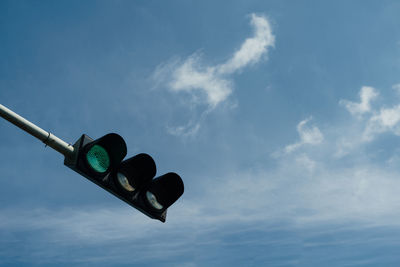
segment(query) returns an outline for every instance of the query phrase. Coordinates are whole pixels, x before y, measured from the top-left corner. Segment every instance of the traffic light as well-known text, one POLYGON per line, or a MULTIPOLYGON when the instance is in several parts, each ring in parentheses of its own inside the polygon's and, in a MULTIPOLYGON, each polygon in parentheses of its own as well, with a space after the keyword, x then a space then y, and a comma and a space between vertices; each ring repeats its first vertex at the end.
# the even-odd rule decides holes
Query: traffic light
POLYGON ((0 104, 0 116, 43 142, 43 143, 57 151, 65 156, 64 164, 122 200, 139 210, 150 217, 165 222, 167 209, 170 206, 184 193, 184 186, 180 177, 175 173, 167 173, 154 179, 156 172, 156 166, 154 161, 148 154, 139 154, 122 162, 127 153, 127 148, 125 142, 122 137, 115 133, 111 133, 95 140, 86 135, 82 135, 73 146, 41 128, 22 117, 11 110, 0 104))
POLYGON ((152 157, 147 154, 141 153, 122 162, 127 153, 127 148, 125 142, 122 137, 114 133, 110 133, 98 139, 94 140, 85 134, 74 143, 74 153, 70 156, 65 157, 64 164, 96 184, 145 214, 150 217, 165 222, 167 209, 170 206, 184 193, 184 186, 182 181, 178 174, 174 173, 168 173, 158 177, 154 178, 156 174, 156 165, 152 157))

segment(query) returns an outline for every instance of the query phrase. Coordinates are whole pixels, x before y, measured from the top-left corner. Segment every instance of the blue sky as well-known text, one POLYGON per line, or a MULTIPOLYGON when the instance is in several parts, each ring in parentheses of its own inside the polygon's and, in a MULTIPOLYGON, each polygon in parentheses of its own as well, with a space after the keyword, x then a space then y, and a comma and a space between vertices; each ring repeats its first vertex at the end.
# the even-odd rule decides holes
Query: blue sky
POLYGON ((109 132, 117 132, 126 140, 129 156, 144 152, 154 156, 159 175, 173 170, 181 175, 185 184, 185 194, 169 209, 166 224, 148 218, 64 166, 62 156, 4 120, 0 124, 0 178, 0 266, 13 266, 197 266, 395 266, 399 265, 400 231, 400 138, 400 3, 396 1, 250 1, 81 1, 0 1, 0 100, 4 105, 71 144, 84 132, 95 139, 109 132))

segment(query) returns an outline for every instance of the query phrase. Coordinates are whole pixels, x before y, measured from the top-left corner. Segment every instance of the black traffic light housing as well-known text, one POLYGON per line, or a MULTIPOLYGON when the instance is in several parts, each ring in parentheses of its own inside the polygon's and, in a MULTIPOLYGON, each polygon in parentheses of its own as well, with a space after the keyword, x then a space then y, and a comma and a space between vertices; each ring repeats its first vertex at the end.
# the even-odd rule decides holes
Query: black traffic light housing
POLYGON ((168 173, 156 178, 156 166, 154 161, 151 156, 143 153, 122 161, 127 154, 127 150, 125 142, 122 137, 115 133, 111 133, 95 140, 86 135, 82 135, 74 145, 75 152, 72 157, 65 157, 64 164, 133 207, 150 217, 165 222, 167 209, 170 206, 183 194, 184 186, 182 181, 178 174, 174 173, 168 173))

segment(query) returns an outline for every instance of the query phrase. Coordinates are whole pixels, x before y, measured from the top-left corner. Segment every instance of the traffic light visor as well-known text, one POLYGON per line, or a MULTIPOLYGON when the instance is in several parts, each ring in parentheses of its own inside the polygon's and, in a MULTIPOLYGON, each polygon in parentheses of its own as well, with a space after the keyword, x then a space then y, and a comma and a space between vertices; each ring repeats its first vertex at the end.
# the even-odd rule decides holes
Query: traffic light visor
POLYGON ((150 155, 142 153, 137 155, 122 162, 119 166, 116 173, 113 176, 114 181, 116 182, 118 187, 122 188, 126 193, 130 193, 137 189, 141 188, 149 182, 155 176, 156 172, 156 166, 154 161, 150 155))
POLYGON ((147 190, 145 198, 146 198, 148 204, 153 208, 157 210, 166 209, 174 203, 183 194, 184 190, 184 185, 182 180, 178 174, 174 173, 168 173, 154 179, 150 184, 147 190))

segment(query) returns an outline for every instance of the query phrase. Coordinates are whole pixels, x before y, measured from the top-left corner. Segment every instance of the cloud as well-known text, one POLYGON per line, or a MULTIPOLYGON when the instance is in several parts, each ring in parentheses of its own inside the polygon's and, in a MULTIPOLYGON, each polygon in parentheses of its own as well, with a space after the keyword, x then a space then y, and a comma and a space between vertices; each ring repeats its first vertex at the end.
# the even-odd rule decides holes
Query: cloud
POLYGON ((254 36, 245 40, 238 51, 235 52, 231 58, 222 64, 214 66, 207 66, 202 64, 199 54, 194 54, 175 67, 172 71, 172 78, 169 84, 169 88, 175 92, 194 92, 198 91, 203 92, 206 96, 206 101, 212 108, 225 100, 231 93, 233 89, 233 83, 227 76, 241 70, 249 65, 259 62, 263 55, 267 53, 269 47, 273 46, 275 38, 272 32, 269 22, 265 17, 251 14, 251 24, 254 29, 254 36))
MULTIPOLYGON (((313 163, 313 171, 309 172, 309 167, 300 161, 293 161, 292 155, 279 159, 277 168, 269 169, 236 170, 206 181, 203 193, 197 198, 190 197, 175 204, 170 210, 165 224, 150 219, 140 213, 126 206, 103 208, 96 206, 71 209, 51 210, 16 211, 2 209, 0 215, 1 220, 0 229, 10 232, 31 231, 41 232, 54 242, 66 244, 74 243, 98 245, 115 242, 131 242, 149 239, 153 236, 164 237, 175 236, 177 242, 190 232, 200 236, 216 231, 221 231, 227 225, 237 225, 284 222, 294 225, 306 227, 314 224, 355 222, 359 224, 390 225, 399 225, 400 215, 398 211, 400 201, 398 172, 381 167, 365 164, 349 167, 335 167, 329 164, 327 159, 317 161, 309 159, 310 155, 303 154, 298 158, 313 163)), ((173 245, 169 239, 169 245, 173 245)))
MULTIPOLYGON (((258 170, 234 171, 211 182, 207 180, 205 189, 199 198, 187 198, 177 203, 170 209, 168 218, 165 224, 150 219, 129 207, 122 205, 105 207, 95 206, 69 208, 28 210, 20 209, 0 209, 0 237, 3 237, 0 252, 0 265, 28 263, 35 265, 56 264, 109 266, 114 265, 136 265, 140 266, 156 262, 162 265, 181 266, 193 262, 200 266, 206 265, 225 255, 232 256, 234 251, 248 251, 257 247, 267 250, 268 243, 272 248, 281 247, 293 247, 295 241, 300 246, 305 244, 317 246, 321 242, 343 246, 345 242, 350 242, 350 247, 354 246, 355 236, 349 233, 364 231, 374 244, 389 235, 382 236, 382 231, 372 235, 371 227, 399 226, 398 204, 400 199, 396 189, 400 186, 397 174, 380 169, 360 166, 348 169, 317 168, 314 173, 306 172, 302 164, 282 163, 276 170, 258 170), (339 241, 325 238, 333 233, 344 235, 339 241)), ((362 236, 357 242, 366 242, 366 237, 362 236)))
MULTIPOLYGON (((266 17, 261 15, 251 14, 251 24, 253 27, 254 35, 244 41, 238 50, 224 63, 213 65, 204 64, 199 53, 195 53, 184 60, 174 60, 169 63, 160 64, 156 69, 153 75, 153 79, 157 85, 166 84, 168 89, 172 92, 189 94, 193 97, 189 104, 191 109, 206 105, 206 114, 225 101, 232 94, 234 87, 234 83, 232 80, 232 75, 248 66, 258 63, 267 53, 269 48, 274 46, 275 39, 269 22, 266 17)), ((197 130, 184 126, 179 126, 174 130, 170 127, 168 131, 173 134, 187 136, 197 132, 197 130)), ((191 123, 197 128, 201 125, 197 123, 191 123)))
MULTIPOLYGON (((376 147, 366 147, 378 136, 384 133, 390 133, 400 136, 400 105, 375 109, 371 107, 370 103, 379 93, 371 87, 363 86, 360 91, 360 102, 356 103, 345 100, 340 101, 340 105, 345 107, 351 114, 348 121, 337 121, 333 124, 328 124, 323 128, 324 136, 318 127, 309 125, 311 117, 300 122, 296 127, 300 137, 298 142, 284 147, 284 153, 272 155, 277 164, 276 168, 261 171, 257 173, 247 173, 253 177, 243 181, 247 189, 240 188, 240 179, 231 179, 230 184, 231 192, 225 188, 226 197, 230 194, 255 196, 244 202, 255 210, 268 210, 269 218, 257 218, 269 220, 277 219, 288 220, 295 224, 301 225, 346 224, 353 223, 359 227, 364 227, 368 225, 400 227, 399 223, 400 218, 399 209, 400 197, 396 191, 400 186, 397 152, 388 153, 387 158, 377 162, 377 150, 385 150, 384 144, 376 143, 376 147), (317 145, 313 150, 307 149, 307 145, 317 145), (344 155, 350 155, 343 161, 344 155)), ((234 202, 231 206, 240 206, 240 202, 234 202)))
MULTIPOLYGON (((38 264, 65 262, 78 264, 97 263, 106 263, 111 264, 122 263, 132 265, 138 264, 152 260, 163 260, 168 256, 184 254, 187 249, 182 242, 182 234, 177 221, 165 224, 148 218, 130 207, 122 206, 105 208, 97 206, 51 209, 17 210, 0 209, 0 235, 6 233, 17 238, 14 242, 21 243, 30 248, 27 252, 15 251, 15 244, 11 245, 14 250, 9 250, 7 245, 1 244, 2 252, 5 251, 5 256, 0 260, 0 264, 7 263, 6 259, 12 259, 13 263, 23 261, 38 264)), ((186 234, 190 227, 186 220, 186 234)))
POLYGON ((234 53, 233 57, 223 64, 217 66, 217 72, 221 74, 228 74, 233 73, 249 65, 257 63, 261 58, 264 55, 268 52, 268 48, 274 45, 275 37, 272 33, 270 24, 266 18, 262 16, 258 16, 254 14, 251 14, 251 23, 254 29, 254 36, 245 40, 240 49, 234 53))
MULTIPOLYGON (((374 140, 377 135, 387 132, 390 132, 396 135, 400 135, 400 105, 395 105, 391 107, 382 107, 379 109, 372 109, 370 102, 379 95, 378 91, 372 87, 363 86, 359 93, 361 102, 357 103, 346 100, 341 100, 338 104, 344 105, 347 110, 354 116, 362 120, 364 130, 358 135, 362 137, 347 143, 344 139, 342 143, 349 147, 365 142, 370 142, 374 140), (367 114, 369 115, 362 118, 359 115, 367 114)), ((399 84, 396 84, 391 87, 396 90, 400 88, 399 84)))
POLYGON ((370 101, 378 95, 377 91, 371 87, 363 86, 360 91, 360 103, 339 101, 341 106, 346 102, 345 108, 349 110, 352 115, 348 121, 338 121, 333 124, 328 124, 323 128, 324 136, 317 127, 307 126, 311 118, 301 121, 296 128, 301 140, 284 148, 285 152, 274 158, 277 162, 278 168, 267 170, 262 174, 254 176, 249 193, 240 193, 246 195, 254 191, 260 202, 254 201, 250 204, 256 209, 268 209, 271 217, 284 218, 301 225, 333 223, 348 223, 352 222, 361 227, 366 225, 391 226, 399 227, 400 214, 398 213, 400 198, 396 191, 400 187, 397 151, 388 152, 387 158, 377 162, 377 150, 385 150, 384 144, 376 143, 376 147, 366 147, 378 136, 384 133, 390 133, 400 136, 400 105, 375 109, 370 106, 370 101), (312 150, 306 149, 306 144, 323 144, 312 150), (273 210, 274 203, 279 206, 279 210, 273 210), (263 195, 274 196, 261 200, 263 195), (349 154, 345 161, 341 158, 349 154), (290 153, 296 150, 297 153, 290 153))
POLYGON ((400 124, 399 126, 400 118, 400 104, 391 108, 383 108, 376 114, 371 117, 368 121, 365 130, 363 134, 363 140, 368 141, 373 140, 376 135, 386 132, 391 132, 396 135, 400 135, 400 124))
MULTIPOLYGON (((400 199, 397 189, 400 185, 397 172, 387 170, 383 168, 359 165, 350 168, 334 167, 328 163, 327 158, 324 163, 313 161, 313 172, 309 171, 309 166, 297 161, 293 162, 293 157, 279 159, 280 166, 273 170, 254 172, 244 172, 229 176, 229 181, 213 186, 212 194, 206 198, 214 201, 212 206, 215 214, 220 214, 221 218, 229 218, 233 221, 252 222, 268 222, 281 221, 305 227, 315 224, 356 222, 359 226, 371 224, 378 225, 396 225, 400 227, 398 223, 400 216, 397 212, 399 207, 400 199)), ((308 155, 302 155, 300 159, 310 160, 308 155)))
POLYGON ((297 126, 297 132, 299 133, 300 139, 301 140, 296 143, 292 144, 285 147, 285 151, 286 153, 290 153, 304 145, 316 145, 322 143, 324 139, 323 135, 317 126, 307 127, 307 123, 313 118, 309 118, 304 120, 300 122, 297 126))
POLYGON ((177 92, 183 91, 190 92, 194 90, 198 90, 204 93, 207 97, 206 102, 212 107, 214 107, 227 98, 232 93, 232 82, 219 75, 216 71, 216 67, 205 67, 201 66, 199 56, 195 54, 191 56, 179 66, 175 69, 172 75, 172 80, 169 85, 171 90, 177 92))
POLYGON ((197 122, 189 121, 187 125, 182 126, 174 127, 167 126, 167 132, 172 135, 184 137, 188 137, 196 135, 198 131, 200 128, 200 122, 197 122))
POLYGON ((349 112, 353 115, 357 116, 371 111, 371 109, 370 102, 375 99, 378 95, 377 91, 372 87, 364 86, 363 86, 360 91, 359 95, 360 97, 360 101, 359 103, 346 100, 342 100, 341 99, 340 104, 344 105, 349 112))

